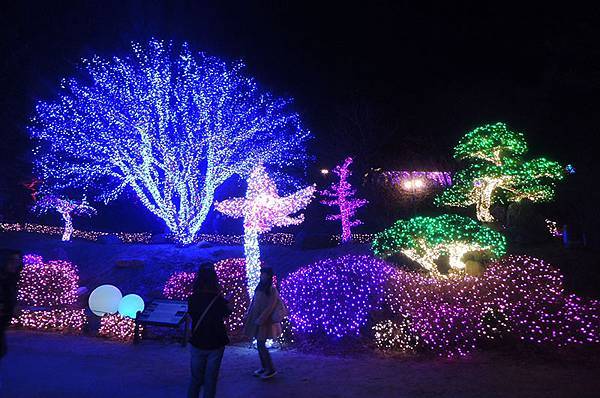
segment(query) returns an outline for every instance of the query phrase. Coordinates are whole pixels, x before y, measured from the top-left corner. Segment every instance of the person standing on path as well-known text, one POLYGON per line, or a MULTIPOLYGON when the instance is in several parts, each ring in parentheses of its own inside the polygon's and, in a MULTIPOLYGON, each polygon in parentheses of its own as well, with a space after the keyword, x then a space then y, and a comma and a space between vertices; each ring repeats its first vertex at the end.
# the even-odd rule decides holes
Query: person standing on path
POLYGON ((190 340, 191 350, 191 378, 188 390, 188 398, 198 398, 201 390, 203 389, 203 398, 215 398, 218 376, 225 348, 229 341, 223 319, 232 312, 231 304, 222 295, 216 272, 212 263, 202 263, 199 269, 194 282, 193 292, 188 301, 188 312, 192 319, 192 332, 190 340))
POLYGON ((249 309, 247 313, 244 325, 244 332, 246 336, 256 339, 261 366, 262 367, 254 372, 254 376, 264 379, 269 379, 277 374, 273 364, 271 356, 266 346, 266 340, 278 338, 282 333, 281 321, 287 315, 287 311, 281 299, 277 290, 273 284, 273 268, 266 267, 261 268, 260 281, 256 289, 249 309))
MULTIPOLYGON (((0 360, 4 357, 7 351, 5 332, 9 325, 15 309, 16 304, 17 286, 20 272, 23 264, 22 253, 16 250, 0 249, 0 360)), ((2 381, 0 376, 0 391, 2 387, 2 381)))

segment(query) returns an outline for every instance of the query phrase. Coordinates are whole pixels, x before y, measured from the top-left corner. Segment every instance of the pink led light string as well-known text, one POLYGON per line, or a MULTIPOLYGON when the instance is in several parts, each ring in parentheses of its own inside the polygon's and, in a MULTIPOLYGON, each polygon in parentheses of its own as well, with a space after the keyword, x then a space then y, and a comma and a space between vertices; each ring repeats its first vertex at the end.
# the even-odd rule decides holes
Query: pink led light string
POLYGON ((339 213, 335 214, 327 215, 326 219, 332 221, 340 220, 342 225, 342 234, 341 239, 342 243, 350 241, 352 237, 351 228, 363 224, 361 220, 355 218, 356 210, 369 202, 364 199, 355 198, 356 190, 354 190, 348 180, 352 173, 349 168, 353 161, 352 157, 347 157, 342 165, 337 165, 332 172, 338 176, 339 181, 333 183, 329 189, 321 191, 320 194, 331 199, 322 199, 321 203, 328 206, 335 206, 339 208, 339 213))

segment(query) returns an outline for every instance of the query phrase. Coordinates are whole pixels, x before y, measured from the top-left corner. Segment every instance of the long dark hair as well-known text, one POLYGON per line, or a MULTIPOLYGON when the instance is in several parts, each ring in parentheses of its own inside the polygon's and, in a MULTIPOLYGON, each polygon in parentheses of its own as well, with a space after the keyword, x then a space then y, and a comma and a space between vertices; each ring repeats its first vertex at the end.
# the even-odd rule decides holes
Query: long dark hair
POLYGON ((219 294, 221 289, 215 269, 213 263, 209 262, 201 263, 198 270, 194 281, 193 290, 193 294, 196 294, 200 292, 207 292, 219 294))
POLYGON ((260 272, 262 277, 264 273, 265 274, 270 277, 265 281, 261 280, 257 286, 256 291, 260 291, 264 293, 269 297, 272 291, 273 281, 273 269, 269 267, 263 267, 260 272))

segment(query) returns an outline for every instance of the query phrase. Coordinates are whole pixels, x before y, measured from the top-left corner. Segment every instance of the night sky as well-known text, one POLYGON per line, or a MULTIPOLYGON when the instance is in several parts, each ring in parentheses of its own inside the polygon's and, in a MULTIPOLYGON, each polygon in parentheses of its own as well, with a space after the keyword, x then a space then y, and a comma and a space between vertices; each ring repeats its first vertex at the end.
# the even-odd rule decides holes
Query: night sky
POLYGON ((544 154, 563 163, 574 163, 580 176, 594 179, 597 146, 593 145, 600 119, 600 28, 598 24, 600 8, 552 7, 546 1, 543 6, 511 7, 505 2, 462 7, 446 2, 427 7, 407 2, 321 2, 310 5, 306 2, 278 2, 126 1, 15 2, 1 12, 0 105, 0 168, 3 190, 10 190, 29 173, 27 124, 36 100, 52 98, 62 77, 75 76, 80 58, 96 53, 107 55, 126 53, 130 41, 144 41, 151 37, 189 42, 193 48, 229 59, 244 59, 250 74, 276 94, 294 97, 297 109, 316 138, 312 144, 316 168, 332 166, 350 152, 356 156, 357 168, 434 168, 447 166, 453 144, 469 129, 488 122, 503 121, 528 136, 532 155, 544 154))

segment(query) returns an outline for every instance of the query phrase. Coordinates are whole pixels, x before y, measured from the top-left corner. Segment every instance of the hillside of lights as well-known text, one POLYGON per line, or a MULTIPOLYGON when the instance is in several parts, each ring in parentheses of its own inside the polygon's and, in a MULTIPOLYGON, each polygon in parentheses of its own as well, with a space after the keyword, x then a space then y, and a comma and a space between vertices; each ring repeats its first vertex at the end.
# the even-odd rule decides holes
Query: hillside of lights
MULTIPOLYGON (((377 178, 403 194, 427 193, 431 207, 427 212, 395 217, 382 229, 371 222, 373 197, 358 170, 370 169, 350 153, 335 160, 335 169, 319 169, 332 159, 310 161, 307 144, 311 136, 289 98, 275 96, 247 74, 242 62, 229 62, 175 43, 152 40, 133 44, 129 53, 110 58, 96 56, 83 60, 82 76, 64 80, 55 98, 37 104, 29 129, 34 143, 33 166, 41 184, 31 213, 51 213, 62 226, 25 221, 0 223, 0 231, 10 236, 37 235, 65 250, 40 253, 28 249, 18 289, 19 311, 11 322, 14 328, 89 334, 126 343, 147 337, 147 330, 135 329, 135 314, 153 299, 187 300, 191 293, 198 261, 213 260, 223 293, 230 297, 235 309, 225 323, 230 334, 241 340, 244 315, 259 280, 261 266, 272 266, 277 272, 276 284, 289 310, 279 346, 365 346, 377 351, 460 357, 489 346, 490 341, 557 350, 571 347, 596 346, 600 343, 600 302, 568 292, 559 265, 514 249, 512 230, 493 215, 494 206, 551 201, 558 193, 558 184, 569 178, 570 169, 544 157, 529 158, 526 136, 502 123, 485 124, 466 133, 453 149, 458 171, 381 171, 377 178), (165 235, 144 231, 138 233, 77 229, 79 217, 97 215, 117 197, 134 198, 167 228, 165 235), (67 260, 79 245, 119 265, 96 271, 80 253, 67 260), (240 230, 207 232, 203 227, 210 213, 226 219, 240 230), (179 260, 157 264, 161 255, 179 260)), ((552 240, 562 234, 556 220, 546 219, 545 231, 552 240)), ((128 219, 114 220, 123 228, 128 219)))

